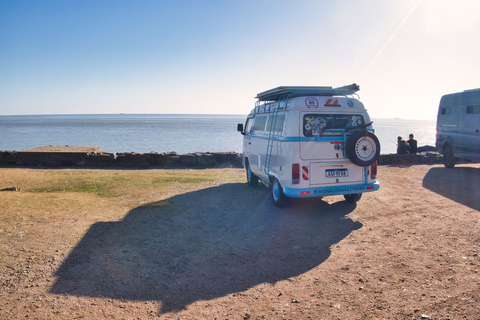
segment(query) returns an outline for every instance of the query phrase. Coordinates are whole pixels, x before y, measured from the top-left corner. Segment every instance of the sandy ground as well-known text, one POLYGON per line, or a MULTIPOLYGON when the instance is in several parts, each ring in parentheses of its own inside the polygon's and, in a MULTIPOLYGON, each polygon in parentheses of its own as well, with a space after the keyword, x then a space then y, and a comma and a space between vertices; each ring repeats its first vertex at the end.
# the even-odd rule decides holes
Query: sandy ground
POLYGON ((48 145, 50 146, 45 146, 24 150, 22 151, 27 152, 74 152, 72 153, 81 152, 85 152, 89 153, 94 152, 107 152, 103 150, 100 150, 98 146, 75 146, 65 145, 61 146, 55 145, 48 145))
MULTIPOLYGON (((470 164, 447 169, 439 165, 421 165, 405 167, 380 167, 378 178, 381 184, 380 191, 367 194, 356 205, 346 203, 341 196, 295 201, 287 210, 272 207, 265 187, 253 188, 237 179, 244 176, 243 170, 231 169, 232 181, 202 185, 169 194, 145 193, 146 204, 130 208, 125 200, 99 199, 96 204, 69 202, 69 195, 59 195, 51 205, 65 211, 65 218, 33 222, 20 211, 13 215, 15 199, 21 202, 22 192, 0 193, 0 198, 9 197, 10 206, 0 205, 0 239, 2 258, 1 264, 0 319, 13 319, 281 319, 480 319, 480 165, 470 164)), ((14 186, 23 169, 0 169, 1 178, 14 186)))

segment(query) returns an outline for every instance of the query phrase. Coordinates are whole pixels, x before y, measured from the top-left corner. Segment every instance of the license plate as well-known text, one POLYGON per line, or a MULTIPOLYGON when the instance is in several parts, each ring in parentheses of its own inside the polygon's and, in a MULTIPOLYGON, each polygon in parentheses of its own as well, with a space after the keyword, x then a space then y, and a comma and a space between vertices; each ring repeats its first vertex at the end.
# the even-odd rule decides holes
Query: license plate
POLYGON ((326 169, 325 172, 326 177, 348 177, 348 169, 326 169))

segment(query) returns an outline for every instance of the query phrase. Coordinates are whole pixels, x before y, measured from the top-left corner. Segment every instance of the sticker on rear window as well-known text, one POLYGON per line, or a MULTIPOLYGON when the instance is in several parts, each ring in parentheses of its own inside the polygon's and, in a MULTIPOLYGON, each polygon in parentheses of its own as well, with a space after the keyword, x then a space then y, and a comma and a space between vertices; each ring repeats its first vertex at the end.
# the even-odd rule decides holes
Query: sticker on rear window
POLYGON ((319 114, 305 114, 303 118, 303 132, 304 136, 308 137, 312 137, 318 134, 333 135, 343 134, 343 130, 356 127, 364 124, 364 120, 362 115, 339 115, 335 114, 331 115, 319 114))

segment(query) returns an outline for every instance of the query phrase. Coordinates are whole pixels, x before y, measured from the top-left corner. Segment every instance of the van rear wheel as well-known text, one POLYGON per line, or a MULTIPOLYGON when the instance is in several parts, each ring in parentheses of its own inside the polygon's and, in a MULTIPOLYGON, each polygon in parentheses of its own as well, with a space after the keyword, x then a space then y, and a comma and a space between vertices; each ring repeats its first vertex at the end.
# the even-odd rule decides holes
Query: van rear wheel
POLYGON ((278 179, 274 178, 271 189, 273 204, 278 207, 286 207, 288 204, 288 200, 290 199, 284 195, 282 187, 279 182, 278 179))
POLYGON ((453 151, 450 145, 446 145, 443 151, 443 156, 444 166, 448 168, 454 168, 455 164, 455 158, 453 152, 453 151))
POLYGON ((355 203, 359 201, 361 199, 362 195, 361 193, 357 194, 345 194, 344 196, 345 200, 349 203, 355 203))

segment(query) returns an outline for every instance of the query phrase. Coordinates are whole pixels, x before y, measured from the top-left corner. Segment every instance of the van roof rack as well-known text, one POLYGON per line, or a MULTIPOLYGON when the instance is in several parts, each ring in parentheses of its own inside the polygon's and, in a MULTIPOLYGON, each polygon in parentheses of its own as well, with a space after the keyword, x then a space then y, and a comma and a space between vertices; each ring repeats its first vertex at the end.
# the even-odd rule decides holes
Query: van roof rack
POLYGON ((359 90, 359 86, 354 83, 353 84, 340 87, 336 88, 325 86, 282 86, 268 90, 258 94, 255 98, 261 101, 277 101, 283 99, 287 97, 304 96, 320 96, 349 95, 353 94, 359 90))

